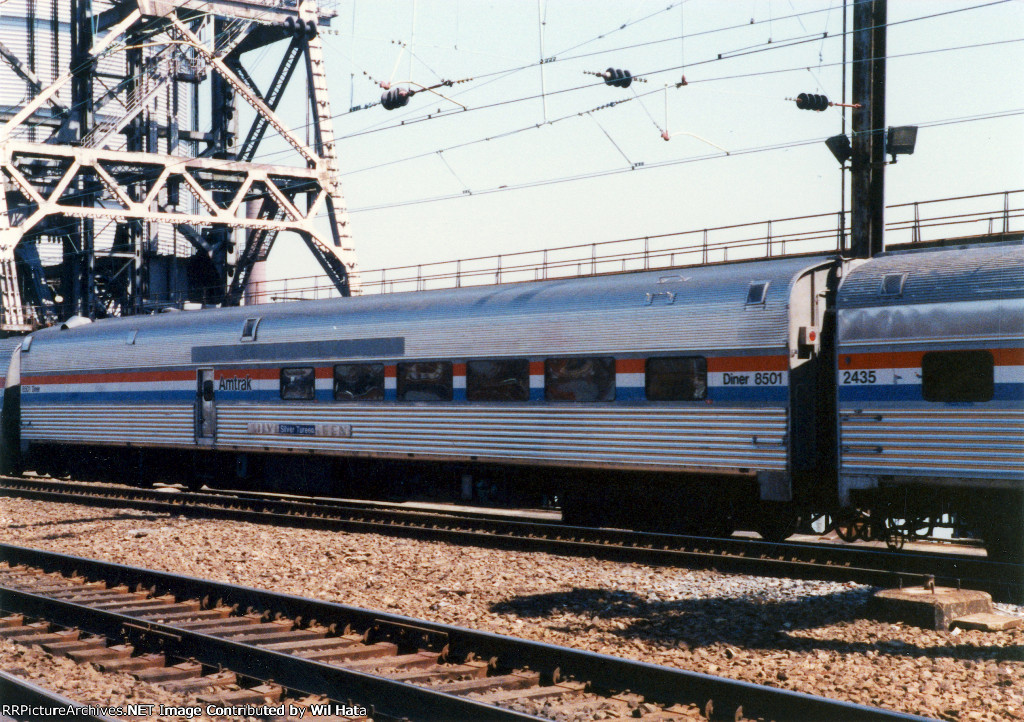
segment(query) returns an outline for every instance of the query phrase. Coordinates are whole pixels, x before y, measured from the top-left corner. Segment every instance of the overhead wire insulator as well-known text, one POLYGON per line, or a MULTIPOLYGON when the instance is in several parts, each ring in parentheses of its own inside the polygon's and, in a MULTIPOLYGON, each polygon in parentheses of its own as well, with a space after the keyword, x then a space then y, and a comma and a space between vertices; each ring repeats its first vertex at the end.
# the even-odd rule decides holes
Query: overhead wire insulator
POLYGON ((797 97, 795 102, 798 109, 818 111, 824 111, 831 105, 826 95, 816 94, 800 93, 797 97))
POLYGON ((404 88, 391 88, 383 93, 381 97, 381 105, 387 110, 393 110, 407 105, 413 92, 404 88))
POLYGON ((610 67, 602 74, 605 84, 611 86, 624 88, 628 88, 632 82, 633 78, 630 72, 626 70, 610 67))
POLYGON ((317 24, 315 20, 305 21, 305 20, 292 17, 287 17, 284 22, 284 26, 287 31, 296 35, 311 38, 317 34, 317 24))

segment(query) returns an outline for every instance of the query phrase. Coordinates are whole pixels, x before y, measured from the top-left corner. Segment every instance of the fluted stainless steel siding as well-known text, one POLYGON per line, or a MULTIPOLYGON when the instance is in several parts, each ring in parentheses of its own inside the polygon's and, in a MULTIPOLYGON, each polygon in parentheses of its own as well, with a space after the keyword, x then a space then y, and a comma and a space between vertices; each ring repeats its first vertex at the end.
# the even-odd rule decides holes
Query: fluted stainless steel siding
MULTIPOLYGON (((871 259, 848 273, 839 290, 837 303, 838 325, 837 349, 840 370, 846 355, 904 352, 919 353, 948 349, 1019 349, 1024 343, 1024 244, 1013 243, 888 254, 871 259), (882 296, 880 290, 885 275, 893 273, 907 274, 901 296, 882 296)), ((927 401, 917 395, 874 400, 845 400, 840 386, 839 419, 841 474, 920 482, 921 478, 966 479, 974 483, 1012 482, 1024 488, 1024 397, 985 402, 947 404, 927 401)), ((921 389, 920 366, 903 370, 901 383, 921 389)), ((1021 370, 1016 366, 997 367, 997 377, 1015 379, 1021 370)))
POLYGON ((275 450, 308 449, 343 455, 410 455, 429 458, 451 458, 555 464, 586 464, 612 467, 675 470, 702 468, 726 470, 785 470, 787 416, 785 408, 759 409, 724 408, 691 410, 667 408, 508 407, 502 408, 379 406, 356 407, 240 404, 218 406, 217 446, 275 450), (342 438, 251 433, 250 422, 277 424, 351 424, 352 437, 342 438))
MULTIPOLYGON (((827 257, 809 257, 491 287, 402 294, 105 320, 74 329, 39 331, 24 362, 24 375, 111 369, 195 368, 191 349, 198 346, 237 346, 245 318, 261 316, 256 344, 390 337, 404 338, 404 358, 540 357, 573 354, 637 354, 672 351, 717 355, 787 355, 791 331, 790 306, 793 283, 807 270, 830 262, 827 257), (769 281, 764 305, 744 305, 751 282, 769 281), (136 329, 135 344, 125 343, 136 329)), ((787 470, 787 403, 782 399, 769 406, 731 404, 627 405, 411 405, 390 403, 363 407, 334 404, 246 404, 218 400, 216 447, 222 449, 296 451, 309 448, 326 453, 570 465, 670 470, 779 471, 787 470), (279 424, 339 423, 353 426, 352 438, 249 433, 249 422, 279 424)), ((26 405, 26 440, 81 443, 192 444, 193 423, 190 406, 164 416, 156 407, 54 406, 35 399, 26 405)))
POLYGON ((890 408, 865 408, 859 413, 842 413, 842 460, 844 472, 854 474, 1020 479, 1024 479, 1024 411, 970 409, 902 410, 890 408))
POLYGON ((22 404, 22 439, 27 441, 88 444, 129 444, 156 446, 194 446, 192 406, 166 404, 156 405, 40 405, 22 404))

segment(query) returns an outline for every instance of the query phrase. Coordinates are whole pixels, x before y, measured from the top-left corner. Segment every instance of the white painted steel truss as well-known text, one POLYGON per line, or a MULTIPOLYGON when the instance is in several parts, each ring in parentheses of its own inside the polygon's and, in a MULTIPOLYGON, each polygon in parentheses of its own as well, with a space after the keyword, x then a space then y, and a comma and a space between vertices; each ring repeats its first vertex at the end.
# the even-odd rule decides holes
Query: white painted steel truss
MULTIPOLYGON (((78 131, 79 140, 66 144, 27 142, 19 137, 43 106, 56 104, 56 94, 75 78, 71 70, 46 87, 37 86, 34 98, 0 128, 0 332, 29 331, 43 321, 21 299, 14 250, 25 237, 53 218, 169 224, 178 228, 202 252, 203 240, 194 228, 245 229, 248 244, 237 257, 248 266, 240 270, 229 292, 236 303, 253 262, 264 258, 279 231, 299 233, 343 295, 358 291, 358 278, 340 182, 320 39, 312 30, 292 40, 292 64, 297 43, 305 57, 315 142, 312 148, 274 112, 282 87, 262 95, 240 65, 240 56, 230 57, 253 29, 265 33, 253 48, 294 37, 281 29, 288 17, 291 28, 301 19, 311 26, 322 18, 313 0, 301 0, 296 8, 235 0, 169 3, 133 0, 120 4, 121 17, 93 39, 90 55, 96 61, 106 53, 128 49, 142 26, 151 45, 164 46, 150 76, 136 78, 118 101, 125 109, 122 117, 78 131), (108 147, 154 93, 153 88, 172 80, 174 69, 165 60, 179 54, 194 72, 217 74, 257 116, 242 158, 187 157, 151 152, 114 150, 108 147), (258 164, 250 161, 268 125, 291 147, 299 166, 258 164), (215 15, 244 25, 229 38, 203 40, 197 28, 215 15), (248 202, 263 203, 258 217, 245 217, 248 202), (82 188, 91 189, 84 203, 82 188)), ((291 73, 279 72, 275 82, 286 82, 291 73)))

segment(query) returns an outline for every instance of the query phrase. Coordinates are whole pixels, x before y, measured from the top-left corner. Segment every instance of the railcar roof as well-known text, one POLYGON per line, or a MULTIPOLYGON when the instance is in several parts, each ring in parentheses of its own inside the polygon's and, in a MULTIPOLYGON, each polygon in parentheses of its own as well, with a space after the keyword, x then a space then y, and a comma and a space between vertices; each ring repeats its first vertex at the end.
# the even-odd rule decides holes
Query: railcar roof
POLYGON ((343 299, 293 302, 107 319, 63 331, 56 328, 36 332, 40 343, 62 340, 97 341, 104 337, 117 338, 131 330, 165 333, 171 330, 193 329, 205 336, 217 330, 237 337, 244 319, 261 317, 261 328, 295 322, 305 325, 316 319, 324 324, 384 322, 499 317, 517 314, 566 314, 635 308, 645 303, 649 294, 673 293, 673 305, 705 304, 711 299, 730 300, 742 309, 750 283, 768 281, 766 306, 786 306, 792 281, 804 270, 828 261, 832 256, 816 255, 707 265, 554 280, 441 290, 367 295, 343 299))
POLYGON ((838 302, 839 309, 848 308, 1024 298, 1024 242, 993 244, 903 251, 878 255, 848 272, 839 289, 838 302))

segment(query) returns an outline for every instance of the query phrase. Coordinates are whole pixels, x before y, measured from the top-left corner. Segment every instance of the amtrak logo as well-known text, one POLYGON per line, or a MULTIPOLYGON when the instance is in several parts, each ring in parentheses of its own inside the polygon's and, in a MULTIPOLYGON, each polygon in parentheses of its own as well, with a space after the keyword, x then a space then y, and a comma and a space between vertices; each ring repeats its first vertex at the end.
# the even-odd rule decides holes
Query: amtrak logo
POLYGON ((221 378, 218 387, 218 391, 252 391, 252 379, 249 375, 245 377, 221 378))

